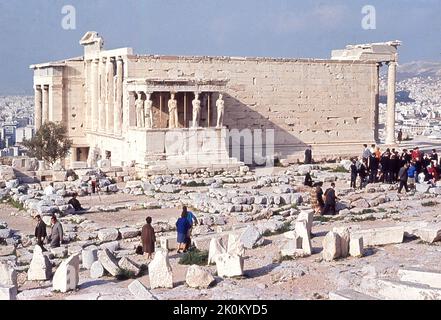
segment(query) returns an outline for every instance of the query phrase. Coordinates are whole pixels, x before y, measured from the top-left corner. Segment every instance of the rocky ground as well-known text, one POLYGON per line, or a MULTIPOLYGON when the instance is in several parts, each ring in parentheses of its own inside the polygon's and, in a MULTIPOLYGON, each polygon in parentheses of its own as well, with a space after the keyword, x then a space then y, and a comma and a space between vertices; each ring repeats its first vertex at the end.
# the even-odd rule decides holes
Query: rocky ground
MULTIPOLYGON (((351 290, 377 298, 392 298, 372 283, 379 279, 399 281, 399 269, 420 268, 441 272, 439 265, 441 250, 438 233, 434 237, 421 235, 421 230, 428 227, 440 230, 441 187, 418 186, 417 191, 398 195, 394 185, 372 184, 361 190, 349 189, 349 175, 344 168, 348 163, 344 161, 340 164, 327 164, 308 166, 277 167, 271 172, 242 168, 237 172, 213 172, 177 174, 172 176, 154 176, 147 180, 115 183, 97 170, 77 172, 78 179, 54 184, 58 195, 44 196, 40 189, 47 184, 20 184, 8 168, 2 168, 3 188, 0 192, 4 202, 0 205, 0 262, 8 261, 17 274, 18 299, 130 299, 141 298, 127 288, 135 279, 118 279, 107 272, 102 277, 92 278, 90 270, 81 265, 77 290, 64 293, 53 291, 53 280, 29 281, 29 269, 35 246, 33 235, 35 223, 32 217, 38 213, 47 220, 53 212, 59 216, 64 228, 66 245, 62 248, 45 253, 54 272, 66 258, 78 252, 81 260, 84 248, 96 246, 100 252, 107 248, 117 261, 128 257, 143 270, 137 278, 154 299, 325 299, 332 298, 332 293, 351 290), (198 250, 208 250, 212 238, 235 234, 245 248, 243 276, 230 278, 217 276, 217 265, 203 267, 216 281, 204 289, 191 288, 185 280, 189 266, 178 263, 182 256, 173 249, 168 254, 173 276, 173 288, 151 288, 147 256, 136 255, 135 249, 139 242, 139 233, 147 214, 153 218, 153 226, 157 233, 158 247, 164 247, 164 238, 172 245, 175 234, 174 226, 183 204, 188 205, 204 224, 193 229, 193 241, 198 250), (309 190, 302 186, 304 175, 309 170, 314 179, 324 181, 324 190, 334 180, 337 185, 339 215, 331 217, 315 217, 312 225, 312 255, 282 255, 281 250, 293 235, 300 214, 310 212, 309 190), (394 226, 402 227, 402 240, 382 245, 365 244, 362 257, 336 257, 330 261, 323 259, 323 242, 326 235, 336 227, 350 227, 351 232, 394 226), (85 191, 85 183, 94 175, 98 176, 103 191, 99 195, 78 197, 82 204, 91 210, 76 215, 66 203, 71 193, 85 191)), ((430 298, 439 298, 437 290, 430 298)))

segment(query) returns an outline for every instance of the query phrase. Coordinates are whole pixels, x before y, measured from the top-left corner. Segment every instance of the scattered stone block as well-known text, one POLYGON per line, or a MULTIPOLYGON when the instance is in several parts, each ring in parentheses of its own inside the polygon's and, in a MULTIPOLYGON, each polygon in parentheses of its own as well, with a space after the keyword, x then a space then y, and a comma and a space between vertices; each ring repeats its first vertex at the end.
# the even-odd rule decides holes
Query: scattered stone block
POLYGON ((399 269, 397 273, 401 281, 416 283, 427 285, 433 288, 441 289, 441 272, 437 271, 429 270, 418 268, 408 268, 404 269, 399 269))
POLYGON ((296 236, 295 240, 296 244, 296 249, 300 249, 303 251, 303 255, 308 256, 312 254, 312 248, 311 243, 310 234, 308 231, 308 222, 304 220, 299 220, 301 221, 296 221, 295 226, 295 230, 296 236))
POLYGON ((83 268, 88 269, 90 269, 92 265, 95 261, 98 261, 98 248, 95 246, 89 246, 84 249, 83 248, 81 252, 82 256, 82 264, 83 268))
POLYGON ((68 255, 68 251, 67 247, 62 246, 62 247, 55 248, 51 248, 50 251, 54 256, 56 258, 64 258, 68 255))
POLYGON ((43 254, 42 250, 40 246, 36 245, 33 252, 33 256, 27 273, 29 281, 48 280, 52 275, 52 266, 47 256, 43 254))
POLYGON ((433 243, 441 240, 441 223, 436 223, 438 224, 430 224, 424 227, 418 228, 414 230, 414 234, 422 240, 428 243, 433 243))
POLYGON ((248 226, 244 231, 239 238, 239 241, 243 244, 244 248, 249 249, 251 249, 258 246, 262 244, 264 240, 261 234, 258 229, 254 226, 248 226))
POLYGON ((3 246, 5 245, 0 245, 0 257, 8 256, 13 255, 15 255, 16 249, 14 245, 9 245, 3 246))
POLYGON ((196 288, 208 288, 215 280, 211 273, 205 269, 201 267, 196 265, 193 265, 188 268, 186 275, 186 282, 189 287, 196 288))
POLYGON ((121 269, 126 270, 133 273, 136 277, 137 276, 139 275, 141 270, 139 265, 134 262, 130 259, 126 257, 123 257, 118 263, 118 265, 121 269))
POLYGON ((117 229, 113 228, 106 228, 98 231, 98 237, 100 241, 104 242, 108 242, 117 240, 119 236, 119 233, 117 229))
POLYGON ((156 251, 153 261, 148 265, 149 272, 150 284, 151 289, 160 288, 173 288, 173 276, 171 266, 169 262, 168 253, 167 251, 160 249, 156 251))
POLYGON ((177 240, 176 236, 169 236, 165 237, 161 237, 160 240, 160 244, 161 248, 168 250, 173 250, 177 248, 177 240))
POLYGON ((371 296, 356 291, 351 289, 343 289, 345 290, 341 290, 329 293, 329 300, 377 300, 377 299, 371 296))
POLYGON ((232 233, 231 232, 228 236, 227 253, 231 255, 237 255, 242 257, 245 253, 245 249, 242 243, 236 235, 232 233))
POLYGON ((8 261, 0 261, 0 285, 7 286, 14 286, 18 289, 17 277, 17 273, 14 268, 12 263, 8 261))
POLYGON ((308 232, 309 237, 311 237, 313 223, 314 215, 314 211, 312 210, 302 210, 299 214, 297 218, 297 221, 302 221, 302 220, 306 221, 306 224, 308 232))
POLYGON ((135 279, 128 287, 129 292, 134 295, 137 300, 157 300, 153 295, 140 281, 136 280, 135 279))
POLYGON ((216 263, 216 259, 217 255, 226 253, 227 251, 224 245, 223 246, 223 241, 221 237, 216 237, 218 238, 212 238, 210 242, 209 248, 208 265, 216 263))
POLYGON ((363 244, 363 238, 361 237, 350 237, 349 246, 349 252, 350 256, 355 257, 362 257, 364 253, 363 244))
POLYGON ((140 231, 139 230, 135 228, 127 227, 128 228, 123 228, 119 229, 119 231, 123 240, 124 239, 134 238, 140 235, 140 231))
POLYGON ((218 276, 223 277, 234 277, 243 275, 244 261, 243 257, 238 255, 233 255, 229 253, 224 253, 226 254, 221 254, 216 257, 216 262, 217 272, 218 276))
POLYGON ((94 262, 93 262, 90 268, 90 277, 94 279, 96 279, 100 278, 104 276, 105 271, 101 262, 97 261, 96 261, 94 262))
POLYGON ((17 298, 17 288, 13 285, 8 286, 2 285, 0 285, 0 300, 16 300, 17 298))
POLYGON ((341 255, 341 249, 340 245, 341 243, 340 236, 336 233, 332 231, 330 231, 325 237, 323 241, 323 247, 322 256, 325 261, 331 261, 340 257, 341 255))
POLYGON ((357 230, 351 231, 350 236, 355 238, 362 237, 364 246, 372 246, 392 244, 402 243, 404 236, 404 229, 401 225, 397 227, 388 227, 378 228, 363 230, 357 230))
POLYGON ((113 276, 117 276, 120 272, 121 270, 118 265, 118 262, 111 252, 107 249, 104 249, 98 253, 98 261, 102 264, 103 268, 107 271, 113 276))
POLYGON ((377 291, 379 295, 387 299, 398 300, 441 300, 441 289, 432 288, 427 285, 400 281, 394 281, 377 279, 376 282, 378 289, 377 291))
POLYGON ((340 239, 340 246, 341 254, 340 256, 344 258, 349 256, 350 246, 350 235, 349 228, 347 227, 334 227, 332 231, 336 233, 339 235, 340 239))
POLYGON ((415 184, 416 190, 417 192, 422 193, 427 193, 429 190, 431 186, 429 184, 423 183, 417 183, 415 184))
POLYGON ((63 293, 71 290, 75 290, 78 284, 79 280, 79 266, 80 262, 78 253, 71 256, 60 264, 54 275, 53 282, 53 291, 59 291, 63 293))

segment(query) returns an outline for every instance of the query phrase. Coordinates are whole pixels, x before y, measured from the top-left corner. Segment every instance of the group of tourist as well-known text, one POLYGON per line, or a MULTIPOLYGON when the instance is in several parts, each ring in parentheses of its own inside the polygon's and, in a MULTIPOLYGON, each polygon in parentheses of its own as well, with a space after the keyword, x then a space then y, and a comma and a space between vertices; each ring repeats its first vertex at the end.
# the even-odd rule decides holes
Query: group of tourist
MULTIPOLYGON (((441 163, 435 148, 425 153, 417 147, 410 151, 406 149, 399 151, 393 148, 387 148, 383 153, 378 146, 373 145, 369 148, 365 143, 361 157, 351 159, 350 172, 350 187, 356 189, 359 180, 358 188, 362 188, 369 183, 379 183, 377 182, 392 184, 399 183, 398 193, 401 193, 403 188, 408 192, 415 187, 415 183, 425 183, 433 185, 440 179, 441 173, 441 163)), ((323 182, 318 182, 314 183, 310 174, 308 172, 305 176, 304 185, 311 187, 311 202, 316 213, 322 215, 332 215, 336 213, 335 206, 337 198, 335 194, 335 183, 323 193, 323 182)), ((312 163, 311 158, 310 146, 305 153, 305 163, 312 163)))
POLYGON ((441 169, 438 155, 435 148, 430 152, 422 152, 417 146, 410 151, 406 149, 399 151, 393 148, 387 148, 383 153, 378 146, 373 145, 369 148, 365 143, 361 158, 356 159, 352 159, 351 170, 351 187, 356 188, 356 181, 358 176, 360 183, 359 187, 362 188, 365 184, 379 182, 391 184, 402 182, 402 187, 407 187, 407 181, 413 186, 416 182, 421 183, 429 183, 434 184, 439 180, 441 169))

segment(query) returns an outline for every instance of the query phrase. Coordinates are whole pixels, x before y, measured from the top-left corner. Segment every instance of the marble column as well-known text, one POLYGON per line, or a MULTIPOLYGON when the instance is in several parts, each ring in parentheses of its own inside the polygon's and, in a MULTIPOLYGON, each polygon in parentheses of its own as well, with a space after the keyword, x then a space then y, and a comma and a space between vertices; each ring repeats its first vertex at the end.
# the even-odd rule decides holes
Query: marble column
POLYGON ((388 65, 388 77, 387 100, 386 124, 386 144, 395 144, 395 107, 396 77, 396 67, 397 63, 394 61, 390 61, 388 65))
POLYGON ((100 61, 99 68, 99 72, 100 86, 99 95, 98 122, 98 129, 99 131, 103 131, 105 130, 106 120, 105 104, 106 98, 106 84, 105 86, 106 80, 106 57, 102 57, 100 61))
POLYGON ((49 86, 47 85, 43 85, 42 88, 42 123, 48 122, 49 120, 49 86))
POLYGON ((114 110, 115 108, 114 117, 114 133, 118 135, 121 134, 122 118, 122 111, 123 89, 123 59, 119 56, 116 63, 116 82, 115 95, 114 110))
POLYGON ((99 88, 99 59, 93 59, 91 69, 91 104, 91 130, 95 132, 98 128, 98 110, 99 88))
POLYGON ((35 125, 35 130, 37 130, 41 127, 42 123, 42 91, 41 86, 37 85, 35 87, 35 96, 34 94, 35 104, 34 109, 35 115, 34 119, 35 125))
POLYGON ((91 88, 91 60, 86 60, 85 63, 85 94, 84 99, 85 113, 85 117, 84 121, 85 125, 85 129, 90 130, 91 126, 91 96, 90 98, 91 91, 90 86, 91 88))
POLYGON ((113 119, 114 115, 113 108, 113 81, 114 73, 113 58, 109 57, 107 58, 106 69, 106 87, 105 85, 106 91, 106 102, 105 106, 106 120, 106 132, 109 133, 113 134, 114 129, 113 128, 113 119))

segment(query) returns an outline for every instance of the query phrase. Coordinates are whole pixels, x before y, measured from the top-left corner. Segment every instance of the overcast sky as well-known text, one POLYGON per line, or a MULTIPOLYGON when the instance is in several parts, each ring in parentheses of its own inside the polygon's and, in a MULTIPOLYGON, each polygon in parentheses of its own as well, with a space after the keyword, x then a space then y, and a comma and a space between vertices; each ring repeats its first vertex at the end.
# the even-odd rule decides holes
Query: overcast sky
POLYGON ((28 68, 30 64, 83 55, 82 48, 78 42, 85 32, 91 30, 99 32, 105 38, 105 47, 109 49, 128 46, 134 48, 136 54, 213 55, 328 58, 332 49, 342 48, 347 44, 385 41, 398 39, 404 41, 400 51, 400 62, 419 60, 441 61, 441 0, 307 0, 89 0, 0 0, 0 94, 32 93, 32 71, 28 68), (62 8, 66 5, 73 5, 76 10, 76 30, 66 30, 62 28, 62 8), (366 30, 362 28, 362 8, 366 5, 373 5, 376 10, 376 30, 366 30))

